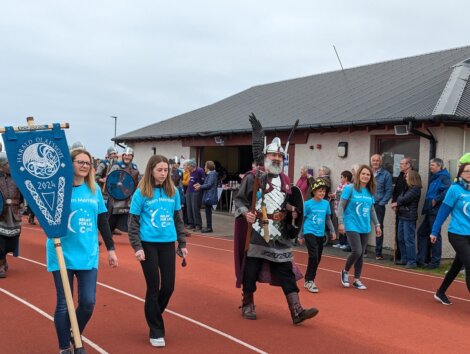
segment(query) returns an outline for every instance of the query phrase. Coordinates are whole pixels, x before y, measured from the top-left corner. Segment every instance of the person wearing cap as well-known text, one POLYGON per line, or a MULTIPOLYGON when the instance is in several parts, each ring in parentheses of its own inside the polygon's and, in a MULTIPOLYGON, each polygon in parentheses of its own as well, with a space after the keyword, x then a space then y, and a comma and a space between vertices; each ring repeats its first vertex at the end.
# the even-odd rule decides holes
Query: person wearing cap
POLYGON ((283 173, 285 151, 279 138, 274 138, 271 144, 265 146, 263 150, 264 160, 264 167, 260 167, 258 171, 251 171, 246 174, 241 182, 238 193, 235 199, 235 254, 240 254, 240 247, 241 233, 246 232, 246 227, 250 229, 249 238, 249 246, 243 262, 244 266, 239 265, 236 256, 235 260, 237 283, 241 282, 243 289, 241 310, 243 319, 253 320, 257 318, 254 302, 254 294, 257 288, 256 284, 259 278, 262 267, 266 261, 273 279, 277 279, 276 285, 280 285, 287 301, 293 323, 298 324, 317 315, 319 309, 313 308, 304 309, 300 303, 293 262, 293 239, 297 237, 298 231, 293 230, 292 224, 286 218, 289 212, 289 217, 296 219, 298 215, 295 208, 289 203, 291 194, 289 177, 283 173), (256 202, 252 206, 252 200, 256 202))
POLYGON ((305 278, 304 288, 313 293, 318 293, 318 288, 315 283, 316 274, 321 258, 323 249, 325 234, 325 227, 327 224, 330 231, 331 239, 335 241, 336 237, 331 219, 331 211, 329 202, 324 199, 327 191, 327 184, 323 178, 317 178, 311 186, 311 190, 312 198, 305 202, 304 207, 304 213, 303 236, 299 237, 299 244, 306 243, 308 254, 308 263, 305 278))
MULTIPOLYGON (((111 230, 112 232, 117 228, 122 231, 127 232, 129 211, 131 202, 131 197, 124 200, 117 200, 110 196, 109 195, 108 200, 109 222, 111 230)), ((132 162, 134 156, 134 152, 132 148, 128 147, 122 152, 122 160, 115 163, 110 169, 109 173, 119 170, 123 170, 129 173, 134 180, 134 185, 137 187, 139 180, 139 171, 137 165, 132 162)))
POLYGON ((2 211, 0 215, 0 278, 5 278, 7 275, 8 265, 6 257, 7 253, 16 251, 18 247, 19 238, 21 231, 22 210, 23 204, 23 198, 11 175, 8 160, 5 152, 0 152, 0 191, 2 198, 2 211))
POLYGON ((367 288, 360 279, 362 272, 364 251, 366 251, 369 233, 371 232, 371 220, 375 227, 375 233, 377 237, 381 237, 381 226, 378 221, 374 206, 375 180, 372 168, 366 165, 363 165, 358 168, 353 184, 347 185, 343 190, 338 208, 338 232, 346 234, 352 250, 346 261, 344 269, 341 272, 341 282, 344 288, 350 288, 349 277, 349 270, 354 264, 354 278, 353 287, 360 290, 366 290, 367 288))
POLYGON ((470 163, 470 152, 463 154, 462 156, 459 160, 459 165, 461 165, 465 164, 470 163))
POLYGON ((116 162, 118 157, 118 153, 117 149, 113 146, 112 146, 107 149, 107 153, 104 159, 100 161, 97 167, 95 175, 96 182, 97 182, 102 190, 104 197, 108 196, 104 187, 106 182, 106 178, 112 166, 116 162))

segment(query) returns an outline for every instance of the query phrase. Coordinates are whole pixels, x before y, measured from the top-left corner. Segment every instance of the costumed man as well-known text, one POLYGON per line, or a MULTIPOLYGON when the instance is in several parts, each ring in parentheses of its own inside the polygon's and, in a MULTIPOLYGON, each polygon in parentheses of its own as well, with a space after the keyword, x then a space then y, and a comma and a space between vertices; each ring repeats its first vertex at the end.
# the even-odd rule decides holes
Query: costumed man
MULTIPOLYGON (((115 199, 108 192, 108 201, 109 223, 111 231, 113 231, 117 228, 122 231, 127 232, 128 219, 132 194, 131 192, 126 199, 120 200, 115 199)), ((137 186, 139 181, 139 171, 137 165, 132 162, 134 156, 134 152, 132 148, 128 147, 122 152, 122 160, 115 163, 112 167, 108 175, 118 170, 122 170, 130 174, 134 182, 134 191, 137 186)))
POLYGON ((179 191, 180 199, 182 210, 183 216, 186 212, 185 203, 185 195, 183 189, 183 182, 182 184, 183 176, 183 171, 180 167, 180 161, 178 157, 179 156, 175 156, 169 159, 170 172, 170 175, 175 186, 178 190, 179 191))
POLYGON ((256 319, 254 296, 257 281, 266 282, 281 286, 286 297, 291 316, 294 324, 298 324, 307 319, 314 317, 319 311, 315 308, 304 309, 300 304, 293 260, 293 240, 300 232, 292 224, 292 218, 296 219, 298 215, 294 206, 290 203, 290 181, 288 176, 282 173, 285 154, 288 148, 288 142, 285 151, 282 147, 280 139, 276 138, 259 153, 259 136, 264 141, 264 133, 259 122, 252 113, 250 120, 253 126, 253 154, 258 165, 265 165, 245 174, 235 199, 236 213, 235 230, 234 234, 235 260, 237 283, 237 287, 243 286, 243 295, 241 308, 243 318, 252 320, 256 319), (263 274, 267 269, 270 274, 270 279, 263 279, 263 274), (239 257, 244 248, 244 257, 239 257))
POLYGON ((0 278, 5 278, 7 274, 8 266, 6 257, 7 253, 12 252, 17 253, 19 238, 21 231, 21 222, 23 202, 23 198, 11 176, 10 169, 8 162, 7 157, 5 152, 0 152, 0 239, 0 278))
POLYGON ((95 175, 95 179, 96 181, 102 189, 103 195, 106 200, 106 191, 104 187, 106 182, 106 178, 112 167, 118 158, 118 150, 112 146, 107 149, 107 153, 104 159, 100 161, 97 167, 95 175))

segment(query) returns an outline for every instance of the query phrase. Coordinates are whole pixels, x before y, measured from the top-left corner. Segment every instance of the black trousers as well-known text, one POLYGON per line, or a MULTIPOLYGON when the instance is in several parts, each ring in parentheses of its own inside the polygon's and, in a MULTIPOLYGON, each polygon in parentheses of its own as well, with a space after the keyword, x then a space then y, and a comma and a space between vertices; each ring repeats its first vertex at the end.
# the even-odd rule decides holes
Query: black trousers
POLYGON ((18 244, 19 238, 19 236, 9 237, 0 236, 0 260, 6 258, 7 253, 15 251, 16 248, 18 244))
POLYGON ((456 256, 439 289, 437 290, 440 292, 445 293, 448 288, 459 273, 463 265, 465 268, 466 283, 469 293, 470 291, 470 235, 460 235, 448 232, 449 241, 456 252, 456 256))
MULTIPOLYGON (((294 273, 292 269, 292 261, 279 263, 275 262, 269 262, 270 266, 271 274, 280 280, 281 286, 285 295, 295 292, 299 292, 296 282, 294 273)), ((243 292, 248 293, 254 293, 256 290, 256 284, 261 267, 265 260, 260 258, 248 257, 246 259, 243 277, 243 292)))
POLYGON ((317 270, 321 259, 325 237, 318 237, 312 234, 305 234, 304 237, 306 245, 308 252, 308 263, 306 272, 305 277, 305 281, 314 281, 316 277, 317 270))
POLYGON ((146 282, 147 288, 145 300, 145 317, 150 330, 149 334, 150 338, 159 338, 165 336, 165 329, 162 315, 168 304, 174 290, 175 278, 175 242, 164 242, 160 243, 154 242, 142 242, 143 249, 145 253, 145 260, 141 264, 146 282))
POLYGON ((110 228, 112 232, 117 228, 121 231, 126 232, 128 232, 128 220, 129 214, 110 214, 108 220, 110 228))

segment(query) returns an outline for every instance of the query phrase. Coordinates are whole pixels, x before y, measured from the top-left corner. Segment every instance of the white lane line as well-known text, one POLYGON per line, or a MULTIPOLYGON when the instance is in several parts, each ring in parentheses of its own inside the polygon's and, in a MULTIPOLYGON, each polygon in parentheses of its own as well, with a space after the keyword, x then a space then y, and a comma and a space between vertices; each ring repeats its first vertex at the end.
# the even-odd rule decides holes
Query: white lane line
MULTIPOLYGON (((442 279, 442 277, 435 275, 416 272, 410 271, 404 269, 396 268, 379 264, 373 263, 363 263, 365 265, 378 268, 390 270, 396 272, 415 275, 417 276, 438 279, 442 279)), ((195 246, 217 250, 233 253, 233 249, 226 249, 209 246, 187 242, 188 245, 195 246)), ((341 258, 341 257, 322 254, 322 258, 326 258, 338 260, 345 261, 345 258, 341 258)), ((294 248, 294 252, 297 253, 308 254, 308 251, 296 250, 294 248)), ((454 282, 465 284, 465 281, 459 279, 455 279, 454 282)), ((206 237, 209 238, 216 238, 214 237, 206 237)), ((206 236, 201 236, 204 237, 206 236)))
MULTIPOLYGON (((35 311, 39 313, 39 314, 52 321, 54 321, 53 317, 48 314, 39 308, 23 299, 12 293, 0 287, 0 291, 18 301, 35 311)), ((84 336, 82 336, 82 340, 97 351, 102 354, 108 354, 108 352, 84 336)))
MULTIPOLYGON (((268 353, 239 339, 217 329, 198 321, 181 314, 168 309, 166 309, 167 312, 177 317, 179 317, 190 322, 199 326, 222 336, 255 352, 262 354, 266 354, 268 353)), ((139 301, 141 302, 145 302, 145 300, 125 291, 118 289, 100 282, 97 282, 99 285, 119 293, 139 301)), ((46 267, 46 264, 41 263, 31 259, 19 256, 18 258, 41 266, 46 267)))
MULTIPOLYGON (((414 287, 396 283, 373 278, 367 277, 362 276, 361 279, 365 279, 381 283, 390 285, 409 289, 423 292, 433 294, 436 292, 432 291, 414 287)), ((402 271, 402 270, 384 266, 380 265, 376 265, 375 266, 389 270, 392 270, 409 274, 421 276, 425 276, 435 278, 442 279, 442 278, 435 276, 424 274, 407 271, 402 271)), ((226 252, 234 252, 230 250, 208 246, 190 243, 191 246, 197 246, 202 248, 206 248, 213 249, 226 252)), ((319 267, 318 269, 333 273, 340 273, 340 271, 336 270, 319 267)), ((470 300, 454 296, 451 296, 451 298, 467 302, 470 302, 470 300)), ((296 264, 300 266, 307 267, 307 265, 300 263, 296 262, 296 264)), ((329 258, 339 259, 344 261, 344 259, 338 257, 334 257, 330 256, 329 258)), ((302 253, 308 253, 303 251, 295 251, 302 253)), ((462 281, 456 280, 455 281, 463 283, 462 281)), ((371 264, 367 263, 367 265, 373 265, 375 264, 371 264)))

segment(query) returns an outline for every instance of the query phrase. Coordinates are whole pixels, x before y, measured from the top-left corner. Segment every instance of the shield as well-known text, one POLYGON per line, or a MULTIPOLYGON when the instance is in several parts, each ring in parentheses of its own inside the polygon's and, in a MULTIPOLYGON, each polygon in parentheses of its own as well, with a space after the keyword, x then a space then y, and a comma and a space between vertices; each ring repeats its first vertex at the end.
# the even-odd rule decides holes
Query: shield
POLYGON ((115 170, 108 175, 106 181, 106 190, 109 196, 110 196, 116 200, 125 200, 131 197, 134 192, 136 188, 136 184, 131 174, 123 170, 115 170))
POLYGON ((3 213, 4 207, 4 200, 2 192, 0 190, 0 215, 4 214, 3 213))
POLYGON ((291 189, 291 193, 288 200, 289 204, 290 204, 296 208, 298 215, 297 219, 292 220, 292 214, 288 213, 286 217, 286 223, 290 238, 294 239, 294 238, 298 237, 302 229, 303 222, 304 218, 304 203, 303 196, 301 191, 298 187, 294 186, 291 189))

